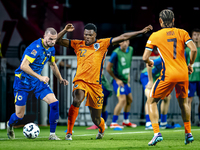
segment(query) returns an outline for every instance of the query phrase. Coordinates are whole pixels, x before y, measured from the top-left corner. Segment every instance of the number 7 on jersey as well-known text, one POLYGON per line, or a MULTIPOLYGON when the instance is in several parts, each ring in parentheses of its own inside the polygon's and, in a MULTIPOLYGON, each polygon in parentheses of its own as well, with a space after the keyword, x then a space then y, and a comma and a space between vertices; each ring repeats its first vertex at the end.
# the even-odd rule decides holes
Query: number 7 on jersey
POLYGON ((171 38, 173 39, 167 39, 168 42, 173 42, 173 59, 176 59, 176 55, 177 51, 176 53, 177 40, 176 38, 171 38))

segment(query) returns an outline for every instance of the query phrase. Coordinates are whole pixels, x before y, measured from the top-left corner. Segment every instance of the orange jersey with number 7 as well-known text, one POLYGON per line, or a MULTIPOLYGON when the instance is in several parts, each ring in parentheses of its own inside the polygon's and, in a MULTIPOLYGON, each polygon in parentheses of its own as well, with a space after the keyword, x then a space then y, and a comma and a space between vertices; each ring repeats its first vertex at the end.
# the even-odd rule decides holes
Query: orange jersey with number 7
POLYGON ((103 68, 104 60, 106 56, 108 48, 109 47, 111 42, 112 42, 112 38, 107 38, 103 39, 96 40, 96 42, 88 46, 86 44, 85 46, 85 41, 81 40, 70 40, 70 46, 75 49, 74 50, 76 54, 77 58, 77 69, 76 74, 74 78, 73 82, 81 80, 88 83, 97 84, 101 84, 101 77, 103 68))
POLYGON ((186 44, 192 40, 189 35, 188 32, 182 29, 174 28, 165 28, 153 33, 149 38, 145 48, 151 51, 152 51, 154 46, 156 46, 158 51, 160 54, 162 61, 162 67, 160 79, 161 80, 169 82, 175 82, 188 81, 188 69, 185 58, 185 44, 186 44))

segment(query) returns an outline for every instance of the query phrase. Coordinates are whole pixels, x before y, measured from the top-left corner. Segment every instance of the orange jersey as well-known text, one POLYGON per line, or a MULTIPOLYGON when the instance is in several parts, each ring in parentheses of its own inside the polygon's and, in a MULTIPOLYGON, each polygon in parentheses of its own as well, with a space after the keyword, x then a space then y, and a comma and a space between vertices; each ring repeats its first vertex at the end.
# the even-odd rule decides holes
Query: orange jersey
POLYGON ((146 49, 152 51, 154 46, 156 46, 160 54, 162 61, 162 67, 160 79, 161 80, 169 82, 175 82, 188 81, 188 68, 186 62, 184 52, 185 54, 185 46, 188 42, 192 41, 187 31, 183 30, 184 29, 172 28, 165 28, 153 33, 149 38, 147 42, 145 50, 146 49))
POLYGON ((75 49, 74 50, 76 54, 77 58, 77 69, 76 74, 73 81, 74 82, 79 80, 83 80, 85 82, 95 84, 101 84, 101 77, 103 68, 104 60, 106 56, 108 48, 109 47, 112 40, 111 38, 107 38, 105 39, 101 39, 96 41, 95 43, 88 46, 85 45, 85 41, 81 40, 70 40, 70 46, 75 49))

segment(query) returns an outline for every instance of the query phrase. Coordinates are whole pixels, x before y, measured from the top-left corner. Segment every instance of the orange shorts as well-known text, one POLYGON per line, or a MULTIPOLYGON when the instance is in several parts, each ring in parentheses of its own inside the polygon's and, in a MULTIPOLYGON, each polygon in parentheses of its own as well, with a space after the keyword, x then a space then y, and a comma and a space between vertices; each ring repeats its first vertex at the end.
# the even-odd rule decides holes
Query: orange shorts
MULTIPOLYGON (((79 80, 81 81, 76 81, 74 82, 73 91, 77 89, 80 89, 85 91, 86 102, 85 106, 89 106, 96 109, 102 109, 104 94, 101 92, 103 92, 102 87, 99 83, 99 85, 97 84, 86 83, 86 82, 79 80)), ((83 101, 85 99, 84 97, 83 101)))
POLYGON ((150 93, 150 97, 164 99, 166 97, 173 91, 174 87, 175 87, 176 95, 177 99, 179 97, 184 98, 188 97, 188 87, 189 83, 188 81, 178 82, 169 82, 163 81, 159 79, 157 79, 152 88, 150 93))

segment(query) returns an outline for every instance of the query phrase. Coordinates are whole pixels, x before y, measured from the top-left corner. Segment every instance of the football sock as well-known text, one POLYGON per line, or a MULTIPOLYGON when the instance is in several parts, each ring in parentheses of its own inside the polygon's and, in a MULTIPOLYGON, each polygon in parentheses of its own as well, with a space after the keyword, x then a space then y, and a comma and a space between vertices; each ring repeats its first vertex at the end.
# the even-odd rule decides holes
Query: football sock
POLYGON ((15 125, 18 121, 24 119, 22 118, 17 117, 16 113, 13 113, 10 118, 8 123, 9 127, 11 127, 15 125))
POLYGON ((100 131, 98 132, 103 133, 105 129, 105 122, 103 118, 101 118, 101 121, 99 125, 98 124, 99 130, 100 131))
POLYGON ((118 117, 118 115, 113 115, 112 123, 117 123, 118 117))
POLYGON ((50 131, 51 133, 55 133, 56 128, 58 119, 59 119, 59 101, 58 101, 51 103, 50 106, 50 108, 49 120, 50 126, 50 131))
POLYGON ((146 114, 145 118, 146 116, 146 122, 151 122, 150 119, 149 114, 146 114))
POLYGON ((185 129, 185 133, 191 133, 191 123, 189 122, 184 122, 185 129))
POLYGON ((74 126, 74 124, 79 112, 79 107, 74 107, 76 106, 72 105, 71 106, 68 113, 68 126, 67 133, 65 134, 70 134, 68 133, 72 134, 72 130, 74 126))
POLYGON ((162 114, 161 115, 161 123, 159 124, 164 125, 168 124, 167 123, 167 113, 166 115, 162 114))
POLYGON ((103 119, 104 119, 105 123, 107 120, 108 116, 108 112, 106 110, 105 112, 101 112, 103 113, 101 114, 103 119))
POLYGON ((152 125, 154 133, 155 135, 155 133, 159 133, 160 132, 159 128, 159 124, 157 123, 152 123, 152 125))
POLYGON ((123 113, 124 117, 124 120, 127 120, 129 117, 130 112, 129 114, 129 112, 125 112, 123 113))

